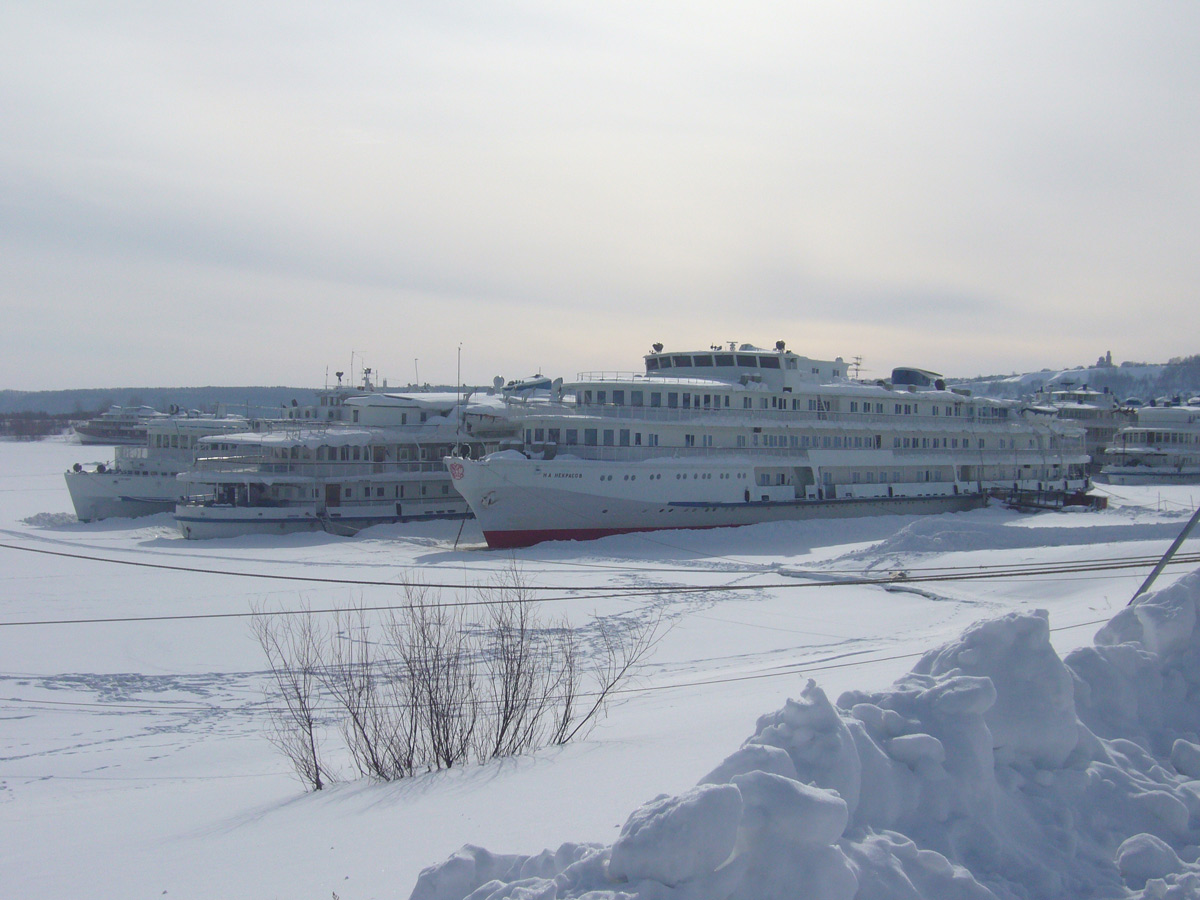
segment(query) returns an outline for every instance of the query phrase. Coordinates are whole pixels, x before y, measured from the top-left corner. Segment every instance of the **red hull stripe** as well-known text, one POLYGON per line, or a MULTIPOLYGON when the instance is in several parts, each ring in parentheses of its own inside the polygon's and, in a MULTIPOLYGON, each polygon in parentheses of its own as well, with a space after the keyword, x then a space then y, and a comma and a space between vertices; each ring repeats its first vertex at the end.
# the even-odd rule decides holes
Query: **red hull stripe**
POLYGON ((547 541, 586 541, 614 535, 665 530, 697 530, 720 527, 738 527, 732 523, 731 525, 691 525, 675 528, 670 526, 610 528, 548 529, 499 531, 485 531, 484 536, 490 549, 504 549, 526 547, 547 541))

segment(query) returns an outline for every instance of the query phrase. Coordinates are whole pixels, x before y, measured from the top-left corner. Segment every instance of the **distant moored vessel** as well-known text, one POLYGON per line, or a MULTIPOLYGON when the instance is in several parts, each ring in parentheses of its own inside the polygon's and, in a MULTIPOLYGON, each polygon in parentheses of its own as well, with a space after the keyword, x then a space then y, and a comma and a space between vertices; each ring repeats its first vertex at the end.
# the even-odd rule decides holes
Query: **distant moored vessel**
POLYGON ((246 418, 197 415, 162 415, 146 421, 144 437, 141 446, 117 445, 112 461, 96 463, 77 463, 65 473, 66 482, 78 519, 84 522, 117 517, 134 517, 172 511, 181 496, 177 474, 192 464, 194 453, 200 439, 213 434, 247 430, 250 426, 246 418))
POLYGON ((1200 407, 1188 406, 1144 406, 1138 409, 1136 424, 1127 425, 1118 431, 1106 453, 1106 462, 1098 479, 1117 485, 1147 484, 1200 484, 1200 407))
POLYGON ((112 406, 109 410, 93 418, 74 426, 73 430, 82 444, 129 445, 141 445, 147 440, 147 423, 164 418, 169 415, 147 406, 131 407, 112 406))
POLYGON ((450 393, 373 393, 344 400, 349 422, 330 426, 308 423, 271 432, 213 436, 200 441, 195 466, 178 477, 186 497, 174 511, 181 534, 193 539, 320 530, 347 535, 372 525, 470 516, 467 504, 453 489, 441 458, 455 451, 482 456, 518 432, 499 396, 468 397, 450 393))

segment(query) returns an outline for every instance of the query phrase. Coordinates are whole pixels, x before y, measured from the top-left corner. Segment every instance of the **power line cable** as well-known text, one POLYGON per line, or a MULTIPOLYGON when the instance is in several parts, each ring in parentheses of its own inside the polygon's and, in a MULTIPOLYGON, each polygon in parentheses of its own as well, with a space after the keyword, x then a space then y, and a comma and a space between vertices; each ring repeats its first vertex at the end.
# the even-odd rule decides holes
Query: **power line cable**
MULTIPOLYGON (((969 569, 964 571, 925 575, 902 572, 881 577, 854 576, 822 581, 685 586, 675 585, 653 585, 592 593, 588 586, 522 586, 521 591, 567 591, 563 595, 519 598, 487 598, 488 591, 504 591, 504 586, 483 585, 476 588, 484 597, 472 600, 453 600, 438 603, 443 608, 463 608, 531 602, 540 603, 632 598, 662 595, 804 589, 825 587, 882 586, 905 584, 980 580, 1126 570, 1150 566, 1149 558, 1142 557, 1127 561, 1120 558, 1086 564, 1056 563, 1004 568, 1000 571, 969 569)), ((427 604, 403 603, 361 606, 209 613, 191 613, 149 616, 120 616, 62 619, 25 620, 0 622, 0 627, 204 620, 326 614, 354 611, 373 612, 413 610, 427 604)), ((337 579, 337 583, 399 587, 461 589, 462 585, 413 582, 372 582, 337 579)), ((325 582, 331 579, 253 573, 220 572, 215 574, 325 582)), ((1200 563, 1200 554, 1186 554, 1171 560, 1173 566, 1200 563)), ((93 561, 139 565, 129 561, 94 558, 93 561)), ((58 555, 79 556, 55 551, 33 550, 58 555)), ((156 564, 141 564, 176 569, 183 568, 156 564)))
MULTIPOLYGON (((839 669, 859 667, 922 657, 927 651, 912 651, 901 654, 811 665, 792 663, 766 671, 664 684, 614 688, 606 692, 608 696, 645 694, 691 687, 704 687, 839 669)), ((157 704, 116 702, 44 700, 9 697, 0 699, 2 704, 20 704, 20 708, 35 708, 42 706, 57 708, 102 711, 123 711, 177 714, 193 712, 247 714, 252 715, 286 713, 288 708, 261 704, 233 707, 163 701, 157 704)), ((1109 619, 1098 619, 1050 628, 1052 633, 1105 624, 1109 619)), ((370 704, 363 709, 390 710, 408 710, 409 704, 370 704)), ((331 715, 346 711, 341 705, 314 709, 314 714, 331 715)), ((599 696, 601 692, 587 691, 575 695, 582 700, 592 699, 599 696)), ((270 675, 266 672, 254 674, 270 675)))

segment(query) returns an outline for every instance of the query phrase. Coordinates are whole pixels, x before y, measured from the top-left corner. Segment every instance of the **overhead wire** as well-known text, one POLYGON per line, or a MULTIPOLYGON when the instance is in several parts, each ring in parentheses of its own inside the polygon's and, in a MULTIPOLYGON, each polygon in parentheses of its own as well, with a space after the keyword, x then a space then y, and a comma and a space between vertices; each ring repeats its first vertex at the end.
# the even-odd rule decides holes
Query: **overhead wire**
MULTIPOLYGON (((473 586, 482 595, 476 599, 439 601, 439 606, 450 608, 484 607, 499 604, 620 599, 651 596, 706 593, 714 591, 735 592, 947 582, 1115 571, 1151 566, 1159 557, 1138 556, 1070 562, 929 568, 926 575, 914 567, 880 576, 848 575, 831 577, 826 573, 796 573, 800 577, 818 576, 822 580, 760 584, 682 585, 655 584, 614 589, 574 585, 521 585, 522 598, 488 597, 489 592, 504 592, 504 585, 486 584, 473 586), (528 592, 557 591, 559 595, 528 597, 528 592)), ((187 572, 300 582, 426 589, 463 589, 462 584, 398 580, 380 581, 204 569, 86 555, 0 543, 0 547, 112 564, 141 566, 187 572)), ((205 620, 344 613, 346 606, 229 612, 0 621, 0 627, 205 620)), ((354 605, 351 609, 366 612, 404 611, 420 608, 424 603, 354 605)), ((1200 563, 1200 553, 1179 554, 1171 562, 1172 566, 1200 563)))
MULTIPOLYGON (((397 587, 416 586, 442 588, 462 588, 461 583, 409 582, 396 579, 386 580, 256 572, 178 565, 140 560, 130 560, 0 542, 0 549, 6 549, 110 564, 203 574, 296 582, 365 586, 397 587)), ((678 567, 633 567, 537 560, 538 564, 550 562, 565 566, 637 573, 656 572, 695 574, 696 568, 678 567)), ((733 574, 788 574, 792 572, 807 574, 805 570, 790 569, 786 566, 776 565, 763 566, 741 563, 730 558, 731 562, 744 565, 744 569, 722 569, 704 570, 733 574)), ((995 571, 1023 566, 1023 564, 1000 564, 987 565, 919 566, 905 566, 906 571, 953 571, 976 570, 995 571)), ((1138 556, 1106 557, 1076 559, 1060 565, 1081 565, 1121 560, 1132 562, 1147 559, 1157 561, 1162 554, 1147 554, 1138 556)), ((573 586, 556 585, 540 586, 530 585, 531 590, 570 590, 573 586)), ((1027 548, 1013 547, 1000 549, 1018 551, 1027 548)), ((828 570, 821 574, 831 574, 828 570)))
MULTIPOLYGON (((614 688, 606 692, 609 696, 645 694, 694 687, 704 687, 848 668, 855 668, 922 657, 926 651, 912 651, 887 656, 809 664, 798 662, 776 667, 767 671, 658 684, 614 688)), ((20 704, 4 708, 28 708, 46 707, 100 712, 123 711, 178 714, 191 712, 247 714, 252 715, 286 713, 288 708, 263 703, 237 707, 229 707, 174 701, 147 703, 53 700, 1 697, 0 704, 20 704)), ((1108 619, 1098 619, 1049 628, 1051 633, 1104 624, 1108 619)), ((376 704, 364 706, 369 709, 404 710, 411 708, 408 704, 376 704)), ((313 709, 315 714, 330 715, 345 711, 342 706, 327 706, 313 709)), ((584 700, 599 697, 600 691, 582 691, 575 696, 584 700)), ((268 675, 264 672, 243 674, 268 675)))

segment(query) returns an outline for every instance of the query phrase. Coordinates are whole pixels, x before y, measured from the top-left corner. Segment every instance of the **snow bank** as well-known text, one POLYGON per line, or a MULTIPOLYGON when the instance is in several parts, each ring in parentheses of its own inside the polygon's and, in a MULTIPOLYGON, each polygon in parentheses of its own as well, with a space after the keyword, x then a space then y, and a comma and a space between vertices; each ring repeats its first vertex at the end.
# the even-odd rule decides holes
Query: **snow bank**
POLYGON ((1034 527, 1013 527, 1011 517, 989 511, 979 516, 930 516, 915 520, 896 531, 869 550, 848 554, 847 558, 876 558, 890 554, 929 554, 977 551, 981 549, 1006 550, 1051 547, 1088 546, 1100 543, 1142 540, 1171 540, 1178 535, 1180 526, 1175 520, 1191 516, 1191 510, 1180 509, 1159 514, 1165 521, 1148 527, 1125 524, 1111 525, 1111 518, 1100 520, 1081 518, 1069 525, 1038 525, 1034 527))
POLYGON ((768 900, 801 895, 812 900, 1128 897, 1176 900, 1200 898, 1200 580, 1199 570, 1115 616, 1097 635, 1094 644, 1060 659, 1050 645, 1047 613, 1013 614, 974 625, 957 640, 928 653, 887 692, 848 692, 834 705, 813 682, 782 709, 759 718, 756 733, 690 791, 678 797, 659 797, 634 812, 611 847, 568 843, 536 856, 497 857, 470 846, 420 875, 412 900, 616 898, 651 900, 768 900))

